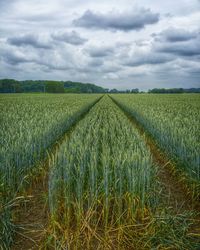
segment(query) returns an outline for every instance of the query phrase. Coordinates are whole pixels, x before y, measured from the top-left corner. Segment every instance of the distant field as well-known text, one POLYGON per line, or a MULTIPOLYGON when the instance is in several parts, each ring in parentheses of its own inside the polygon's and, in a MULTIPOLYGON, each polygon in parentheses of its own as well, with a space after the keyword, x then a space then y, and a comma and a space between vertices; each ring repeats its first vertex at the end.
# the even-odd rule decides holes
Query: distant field
POLYGON ((89 94, 0 94, 0 143, 0 203, 0 249, 33 249, 39 249, 39 247, 50 249, 116 249, 199 249, 200 245, 199 214, 199 205, 198 200, 200 181, 200 94, 115 94, 109 95, 89 94), (42 214, 36 218, 34 214, 42 214))

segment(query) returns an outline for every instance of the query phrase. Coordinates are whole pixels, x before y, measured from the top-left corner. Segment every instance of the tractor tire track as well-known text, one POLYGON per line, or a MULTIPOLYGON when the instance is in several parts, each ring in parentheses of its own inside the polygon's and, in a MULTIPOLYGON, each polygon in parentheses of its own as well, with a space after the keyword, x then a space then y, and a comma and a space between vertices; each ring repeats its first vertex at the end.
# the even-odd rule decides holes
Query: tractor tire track
POLYGON ((144 139, 149 148, 153 158, 154 163, 158 166, 158 177, 160 181, 162 188, 161 192, 161 196, 163 196, 162 200, 165 206, 171 207, 175 212, 180 213, 187 210, 190 211, 196 210, 198 213, 200 210, 200 206, 199 201, 194 200, 191 195, 188 191, 187 185, 180 181, 180 176, 175 173, 177 172, 173 170, 176 169, 176 166, 158 146, 156 142, 152 137, 136 119, 128 112, 113 98, 109 96, 114 103, 119 107, 128 118, 129 120, 137 129, 144 139))
POLYGON ((49 214, 48 203, 48 187, 49 157, 54 156, 59 149, 61 144, 67 139, 68 139, 78 124, 101 99, 103 95, 94 102, 82 113, 75 120, 67 131, 54 142, 48 150, 48 155, 35 167, 36 171, 31 176, 29 180, 30 182, 29 188, 27 189, 25 194, 23 194, 25 199, 23 199, 21 203, 16 208, 14 212, 14 220, 17 228, 16 233, 13 244, 11 247, 12 250, 35 250, 42 249, 41 245, 44 240, 48 223, 49 214))

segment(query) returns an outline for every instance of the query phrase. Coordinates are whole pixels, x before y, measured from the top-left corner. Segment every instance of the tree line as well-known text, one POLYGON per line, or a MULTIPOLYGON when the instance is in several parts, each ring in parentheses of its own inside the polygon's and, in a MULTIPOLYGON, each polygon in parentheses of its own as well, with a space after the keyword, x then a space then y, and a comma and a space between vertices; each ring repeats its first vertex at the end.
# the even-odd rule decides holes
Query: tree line
MULTIPOLYGON (((33 92, 56 93, 134 93, 132 94, 145 93, 137 88, 129 90, 130 89, 124 90, 110 89, 103 88, 94 84, 69 81, 53 81, 35 80, 31 80, 19 81, 12 79, 0 79, 0 93, 29 93, 33 92)), ((164 94, 169 93, 200 93, 200 88, 191 88, 187 89, 181 88, 168 88, 170 89, 162 88, 155 88, 148 90, 148 93, 160 93, 164 94)))
POLYGON ((200 88, 191 88, 187 89, 181 88, 171 88, 167 89, 163 88, 155 88, 150 90, 149 89, 148 93, 200 93, 200 88))
POLYGON ((57 93, 104 93, 108 91, 108 90, 94 84, 89 83, 85 83, 68 81, 46 81, 38 80, 32 81, 34 80, 19 81, 12 79, 1 79, 0 82, 0 93, 27 93, 36 92, 57 93))

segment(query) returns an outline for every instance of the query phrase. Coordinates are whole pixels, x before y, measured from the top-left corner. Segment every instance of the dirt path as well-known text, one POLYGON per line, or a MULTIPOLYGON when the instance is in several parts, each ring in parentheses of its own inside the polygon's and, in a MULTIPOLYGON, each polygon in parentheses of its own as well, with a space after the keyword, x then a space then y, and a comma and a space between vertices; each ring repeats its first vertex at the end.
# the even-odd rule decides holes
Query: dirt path
POLYGON ((13 250, 36 250, 40 249, 40 247, 45 237, 47 225, 48 225, 49 212, 48 207, 48 182, 49 162, 48 158, 56 153, 62 143, 69 138, 72 132, 76 127, 79 122, 87 115, 90 110, 96 103, 100 101, 101 97, 79 117, 77 121, 54 143, 49 150, 49 157, 46 157, 38 166, 40 170, 40 173, 33 177, 30 181, 31 182, 30 186, 26 192, 25 197, 26 197, 16 209, 15 214, 16 217, 15 222, 18 228, 15 238, 14 242, 11 248, 13 250))
POLYGON ((28 249, 26 250, 33 249, 39 249, 40 241, 44 237, 45 233, 45 229, 48 223, 48 208, 47 203, 48 181, 48 176, 46 171, 45 176, 40 176, 40 178, 35 182, 31 186, 27 192, 27 196, 31 198, 26 198, 26 201, 21 204, 16 212, 17 216, 17 220, 14 222, 20 227, 18 230, 16 236, 15 241, 12 247, 13 250, 28 249))
POLYGON ((173 208, 173 212, 180 213, 187 210, 191 211, 193 210, 200 211, 200 206, 198 201, 194 201, 188 191, 187 187, 184 183, 180 181, 180 176, 173 172, 176 166, 174 164, 166 155, 163 151, 161 151, 157 145, 156 141, 148 134, 140 123, 131 115, 127 112, 111 97, 110 97, 113 102, 119 107, 128 118, 129 120, 137 129, 144 139, 149 148, 153 158, 154 163, 158 166, 158 177, 160 181, 162 190, 161 189, 160 195, 164 197, 162 197, 162 202, 167 206, 173 208))

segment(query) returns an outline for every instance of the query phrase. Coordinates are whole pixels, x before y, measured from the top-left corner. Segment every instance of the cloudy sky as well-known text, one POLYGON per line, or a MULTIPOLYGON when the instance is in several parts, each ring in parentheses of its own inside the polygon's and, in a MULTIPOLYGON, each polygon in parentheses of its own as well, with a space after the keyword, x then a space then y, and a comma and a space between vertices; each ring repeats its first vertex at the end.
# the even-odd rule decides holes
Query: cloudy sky
POLYGON ((200 87, 200 0, 170 0, 166 1, 154 0, 102 0, 98 1, 90 0, 0 0, 0 78, 14 78, 19 80, 32 79, 70 80, 95 83, 104 87, 122 89, 137 88, 144 90, 156 87, 200 87))

